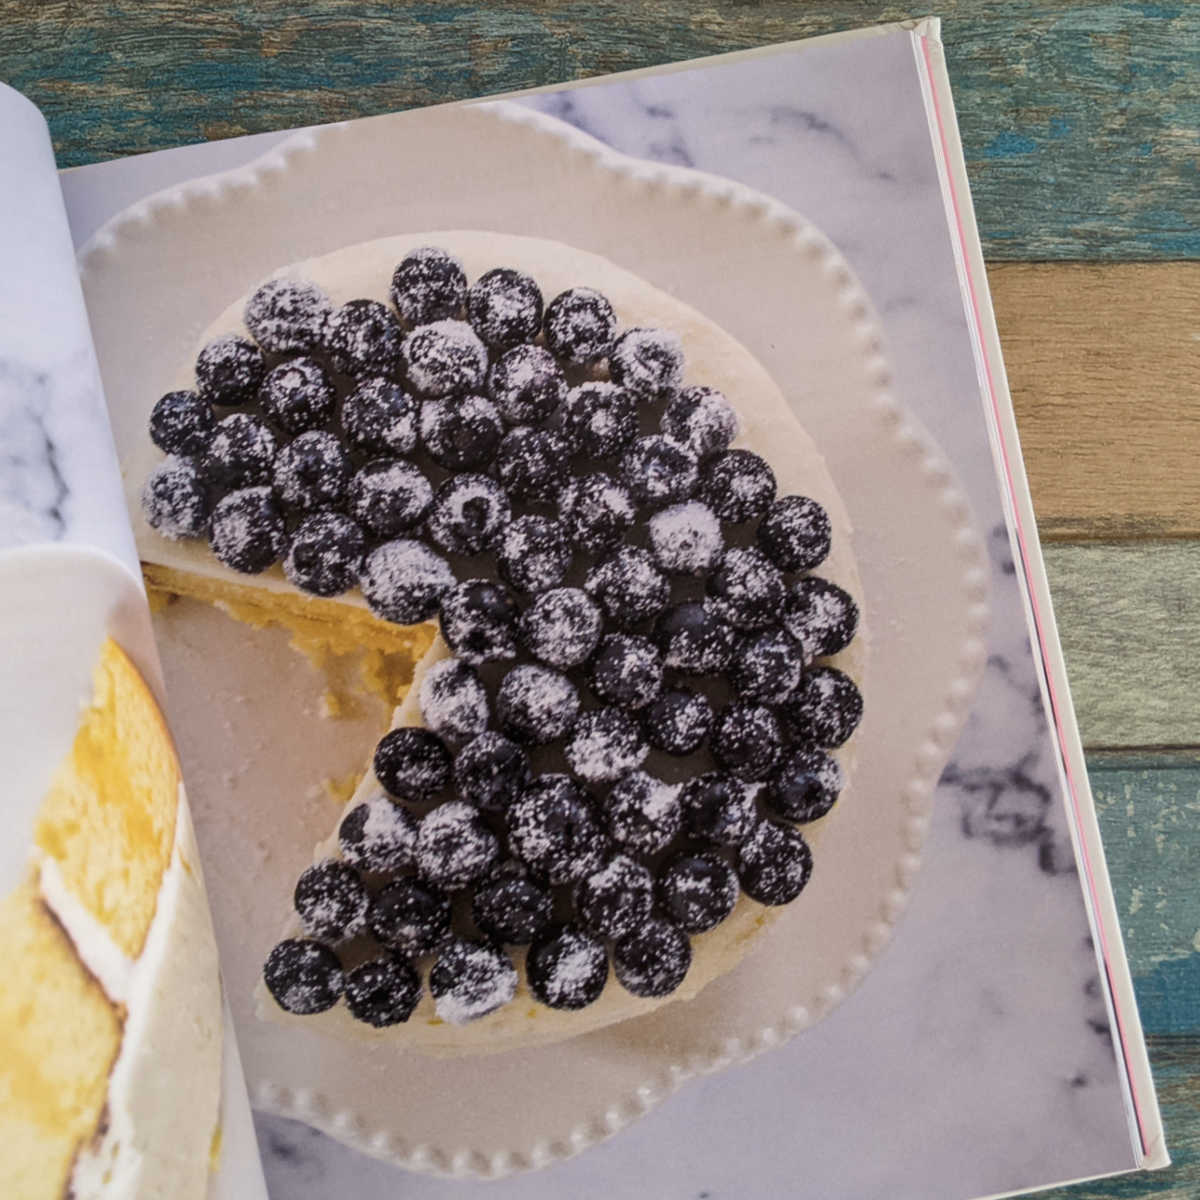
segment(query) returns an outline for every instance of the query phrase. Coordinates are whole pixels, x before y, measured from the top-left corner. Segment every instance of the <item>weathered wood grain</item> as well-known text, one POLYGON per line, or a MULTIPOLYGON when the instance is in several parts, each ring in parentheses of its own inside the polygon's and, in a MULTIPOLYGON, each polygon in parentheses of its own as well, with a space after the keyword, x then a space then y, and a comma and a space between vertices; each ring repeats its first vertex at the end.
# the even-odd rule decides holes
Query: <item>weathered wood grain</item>
POLYGON ((988 272, 1040 532, 1043 539, 1200 537, 1200 262, 1145 264, 1000 264, 988 272))
MULTIPOLYGON (((925 4, 837 0, 818 6, 794 0, 674 0, 554 0, 481 4, 385 3, 380 0, 245 0, 220 9, 183 0, 115 0, 101 5, 0 0, 0 77, 27 93, 47 112, 63 166, 200 140, 352 117, 568 80, 926 14, 925 4)), ((992 259, 1124 259, 1200 257, 1200 190, 1197 171, 1199 6, 1178 0, 1155 3, 1087 3, 1080 0, 946 0, 944 34, 985 252, 992 259)))

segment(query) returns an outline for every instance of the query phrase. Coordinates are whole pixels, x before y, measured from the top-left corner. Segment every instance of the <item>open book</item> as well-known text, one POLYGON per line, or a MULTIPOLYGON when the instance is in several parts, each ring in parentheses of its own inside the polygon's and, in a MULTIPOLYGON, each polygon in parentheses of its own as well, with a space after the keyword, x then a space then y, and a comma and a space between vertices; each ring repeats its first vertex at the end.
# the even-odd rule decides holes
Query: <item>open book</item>
POLYGON ((0 90, 0 243, 0 669, 11 837, 0 856, 0 939, 16 965, 0 986, 0 1193, 22 1197, 247 1197, 266 1194, 249 1111, 301 1120, 390 1166, 340 1166, 354 1194, 448 1195, 436 1176, 496 1179, 499 1196, 691 1195, 723 1179, 762 1196, 990 1197, 1168 1161, 1049 603, 935 21, 837 36, 523 95, 162 152, 57 174, 42 118, 14 92, 0 90))

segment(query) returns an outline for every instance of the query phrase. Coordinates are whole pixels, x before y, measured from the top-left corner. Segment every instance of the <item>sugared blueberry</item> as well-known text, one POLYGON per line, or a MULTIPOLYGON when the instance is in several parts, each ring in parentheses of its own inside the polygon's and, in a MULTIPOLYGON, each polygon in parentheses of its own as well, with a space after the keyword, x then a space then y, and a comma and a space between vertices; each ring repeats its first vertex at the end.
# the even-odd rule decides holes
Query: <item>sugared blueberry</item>
POLYGON ((360 589, 372 613, 386 620, 401 624, 412 624, 429 619, 435 614, 442 599, 455 583, 455 576, 447 561, 422 542, 412 539, 397 539, 380 544, 366 556, 360 576, 360 589))
POLYGON ((639 770, 626 775, 610 791, 604 803, 604 813, 608 830, 612 840, 632 853, 652 855, 666 847, 680 831, 682 818, 679 786, 665 782, 639 770))
POLYGON ((555 431, 519 426, 509 431, 501 441, 496 451, 494 465, 497 478, 512 497, 519 500, 545 501, 552 499, 561 485, 564 474, 568 469, 569 448, 563 436, 555 431))
POLYGON ((558 496, 559 514, 568 539, 588 554, 599 554, 615 545, 633 525, 635 513, 633 502, 627 489, 602 471, 570 479, 560 490, 558 496))
POLYGON ((755 788, 739 779, 713 772, 693 778, 682 786, 680 801, 685 827, 696 837, 722 845, 737 845, 750 833, 756 821, 755 788))
POLYGON ((804 823, 822 818, 832 809, 844 784, 844 775, 838 762, 824 751, 816 749, 797 749, 788 755, 766 788, 765 799, 769 808, 780 816, 790 821, 804 823))
POLYGON ((258 574, 277 561, 284 549, 286 538, 284 519, 269 487, 249 487, 228 493, 215 507, 209 525, 210 545, 217 558, 231 569, 248 574, 258 574))
POLYGON ((814 500, 796 495, 789 495, 773 501, 759 525, 757 535, 758 544, 777 566, 786 571, 807 571, 820 564, 828 555, 831 544, 831 524, 826 510, 814 500))
POLYGON ((368 299, 355 299, 344 304, 332 312, 325 322, 323 344, 336 370, 342 374, 358 377, 397 376, 401 369, 401 346, 404 336, 400 326, 391 312, 383 303, 368 299))
POLYGON ((329 943, 335 943, 352 939, 365 928, 368 903, 368 894, 357 871, 350 865, 338 859, 326 859, 307 868, 300 876, 294 890, 294 907, 304 929, 310 936, 329 943))
POLYGON ((571 727, 579 711, 580 701, 574 684, 558 671, 535 665, 521 665, 510 670, 499 686, 496 698, 497 713, 502 730, 516 741, 528 745, 542 745, 563 737, 571 727))
POLYGON ((492 462, 503 435, 503 428, 499 415, 491 401, 482 396, 472 394, 427 400, 422 406, 420 420, 421 437, 431 457, 441 466, 455 470, 486 466, 492 462))
POLYGON ((487 384, 488 394, 507 423, 516 426, 539 423, 552 415, 562 403, 567 393, 566 378, 553 355, 543 347, 527 343, 515 346, 500 356, 489 369, 487 384))
POLYGON ((660 693, 663 682, 663 658, 653 642, 643 636, 631 634, 610 634, 602 638, 589 666, 588 679, 593 692, 606 703, 630 710, 644 708, 660 693))
POLYGON ((590 288, 580 287, 561 292, 547 306, 544 323, 546 341, 550 350, 561 359, 574 365, 585 365, 608 354, 617 330, 617 319, 611 304, 602 294, 590 288))
POLYGON ((701 461, 726 450, 737 434, 739 427, 739 417, 719 390, 705 386, 691 386, 680 391, 668 405, 661 420, 660 427, 662 432, 687 448, 701 461))
POLYGON ((452 1025, 462 1025, 485 1016, 509 1003, 515 994, 518 980, 517 972, 507 954, 491 944, 460 939, 454 939, 442 950, 430 973, 429 984, 438 1017, 452 1025))
POLYGON ((535 594, 558 586, 565 578, 572 556, 560 523, 546 516, 531 514, 514 519, 502 532, 496 553, 499 573, 510 586, 519 591, 535 594))
POLYGON ((505 813, 509 846, 512 852, 536 874, 555 884, 574 883, 598 869, 604 858, 605 838, 598 814, 592 802, 575 781, 565 774, 546 774, 536 777, 505 813))
POLYGON ((785 581, 779 569, 758 548, 734 546, 724 551, 707 580, 707 590, 716 610, 725 621, 741 630, 760 630, 780 621, 787 592, 785 581))
POLYGON ((504 811, 523 791, 532 776, 525 750, 498 732, 486 731, 463 747, 454 761, 453 774, 455 793, 459 798, 488 811, 504 811))
POLYGON ((392 957, 384 957, 361 963, 348 972, 345 981, 345 997, 348 1009, 354 1018, 376 1028, 385 1028, 407 1021, 415 1010, 421 995, 420 977, 409 961, 392 957))
POLYGON ((319 511, 306 516, 292 533, 283 562, 284 575, 296 586, 309 593, 326 597, 341 594, 356 584, 365 548, 365 541, 362 529, 346 515, 330 511, 319 511))
POLYGON ((800 645, 809 658, 821 658, 837 653, 850 644, 856 634, 859 618, 858 606, 850 595, 838 585, 817 576, 807 576, 797 580, 789 587, 781 618, 783 626, 800 645))
POLYGON ((663 654, 665 666, 690 674, 704 675, 720 673, 730 662, 736 642, 736 633, 720 616, 710 601, 682 603, 666 611, 655 624, 654 637, 663 654))
POLYGON ((404 321, 410 325, 419 325, 455 316, 460 312, 466 299, 467 281, 464 269, 459 259, 439 247, 421 247, 410 252, 395 268, 390 286, 390 298, 404 321))
POLYGON ((389 456, 410 454, 417 445, 421 403, 396 383, 384 377, 375 376, 362 379, 341 403, 340 420, 347 445, 358 454, 389 456))
POLYGON ((205 478, 191 461, 169 456, 150 473, 144 485, 141 497, 142 511, 149 525, 163 536, 172 540, 202 537, 207 530, 212 508, 211 499, 205 478))
POLYGON ((336 394, 332 383, 321 365, 313 358, 304 357, 284 361, 268 372, 258 390, 257 399, 264 414, 280 428, 293 435, 317 428, 328 422, 336 408, 336 394))
POLYGON ((795 641, 781 630, 770 630, 744 636, 737 647, 729 669, 729 678, 740 698, 767 704, 780 704, 790 696, 800 681, 804 663, 803 653, 795 641))
POLYGON ((415 878, 403 877, 387 885, 372 898, 368 911, 367 924, 373 936, 384 946, 406 956, 419 957, 432 952, 450 935, 452 914, 449 898, 436 888, 415 878))
POLYGON ((583 712, 575 723, 564 749, 564 754, 573 774, 589 783, 613 782, 640 766, 649 754, 649 748, 634 720, 620 709, 602 708, 583 712))
POLYGON ((154 404, 149 421, 149 433, 153 443, 167 454, 198 455, 203 452, 216 428, 216 418, 210 403, 195 391, 169 391, 154 404))
POLYGON ((812 869, 812 854, 807 842, 798 830, 771 820, 761 820, 740 846, 738 854, 738 873, 742 888, 750 897, 765 905, 772 906, 784 905, 794 900, 808 883, 812 869))
POLYGON ((700 476, 699 496, 724 522, 741 523, 763 516, 776 494, 776 481, 772 469, 759 455, 744 449, 722 451, 707 461, 700 476))
POLYGON ((672 395, 682 383, 684 358, 682 346, 676 334, 657 329, 636 327, 627 330, 618 337, 609 351, 609 373, 615 382, 646 403, 660 401, 672 395))
POLYGON ((715 760, 722 769, 742 780, 755 781, 766 779, 778 762, 783 750, 783 740, 778 721, 773 711, 764 705, 745 702, 734 702, 717 715, 712 735, 712 749, 715 760))
POLYGON ((526 273, 510 268, 499 267, 486 272, 468 289, 466 301, 469 321, 485 344, 495 350, 503 350, 520 343, 531 342, 540 331, 543 314, 543 298, 536 281, 526 273))
POLYGON ((452 758, 442 739, 433 731, 418 727, 403 727, 389 731, 379 742, 374 753, 373 766, 377 780, 389 795, 396 799, 418 802, 429 800, 448 784, 451 778, 452 758))
POLYGON ((829 749, 841 746, 852 734, 861 720, 863 709, 862 695, 853 680, 836 668, 816 667, 806 673, 781 710, 785 726, 794 738, 803 743, 829 749))
POLYGON ((407 809, 380 792, 374 792, 349 811, 340 823, 338 832, 339 846, 345 859, 365 873, 394 876, 413 866, 417 832, 417 822, 407 809))
POLYGON ((695 489, 698 478, 698 466, 695 457, 683 446, 660 433, 637 438, 625 452, 620 463, 621 477, 633 498, 638 504, 653 508, 680 503, 688 499, 695 489))
POLYGON ((476 474, 460 474, 442 483, 435 494, 433 505, 426 522, 427 534, 438 547, 449 554, 469 556, 479 554, 494 547, 511 515, 509 500, 502 487, 487 476, 476 474))
POLYGON ((691 965, 692 951, 689 938, 677 925, 663 917, 654 916, 617 941, 613 948, 613 966, 617 979, 627 991, 638 997, 657 998, 671 994, 681 985, 691 965))
POLYGON ((476 889, 471 904, 471 916, 479 930, 494 941, 506 944, 527 945, 546 929, 552 920, 553 904, 550 892, 532 879, 520 864, 513 859, 498 865, 476 889))
POLYGON ((262 421, 245 413, 233 413, 218 422, 203 458, 203 470, 208 481, 218 492, 225 493, 236 489, 269 483, 277 449, 276 437, 262 421))
POLYGON ((611 625, 622 630, 631 630, 639 624, 657 617, 666 606, 670 597, 670 584, 655 563, 649 552, 639 547, 623 546, 588 571, 584 585, 587 592, 598 601, 611 625))
POLYGON ((672 574, 702 575, 711 569, 724 549, 724 542, 720 523, 713 511, 699 501, 688 501, 664 509, 654 514, 647 523, 651 553, 662 570, 672 574))
POLYGON ((488 695, 474 667, 459 658, 451 657, 436 662, 425 671, 418 689, 418 697, 422 715, 427 726, 452 745, 470 741, 486 729, 490 717, 488 695))
POLYGON ((561 433, 572 452, 590 459, 612 458, 619 454, 636 436, 638 427, 635 401, 629 393, 610 382, 586 382, 570 390, 554 422, 556 430, 561 433))
POLYGON ((725 859, 712 852, 681 853, 663 865, 658 876, 658 897, 668 915, 688 933, 699 933, 715 927, 729 916, 738 900, 739 887, 736 872, 725 859))
POLYGON ((351 477, 346 492, 348 511, 360 525, 376 538, 392 538, 420 523, 432 507, 434 494, 431 483, 416 466, 403 460, 382 458, 369 461, 351 477))
POLYGON ((333 310, 329 298, 321 288, 305 279, 277 278, 266 281, 252 293, 244 309, 243 320, 251 335, 263 349, 276 354, 305 353, 317 348, 322 339, 325 321, 333 310))
POLYGON ((712 725, 713 717, 711 705, 704 695, 683 689, 673 689, 662 692, 645 710, 644 723, 646 738, 652 747, 674 755, 684 755, 696 751, 708 737, 712 725))
POLYGON ((603 627, 603 619, 599 608, 586 592, 577 588, 561 587, 541 593, 522 615, 519 627, 523 642, 533 656, 549 666, 564 670, 578 665, 586 660, 597 647, 603 627))
POLYGON ((404 341, 403 350, 410 383, 425 396, 443 397, 476 391, 483 383, 488 363, 486 348, 468 323, 456 320, 441 320, 417 327, 404 341))
POLYGON ((455 585, 446 592, 440 602, 439 619, 442 636, 454 652, 466 662, 474 664, 512 659, 517 655, 519 609, 509 592, 501 585, 486 579, 469 579, 455 585))
POLYGON ((552 1009, 576 1011, 594 1002, 602 993, 608 977, 608 957, 602 941, 576 926, 565 926, 541 935, 531 947, 526 960, 526 969, 530 990, 538 1001, 552 1009))
POLYGON ((344 499, 352 468, 349 457, 339 439, 329 432, 311 431, 299 435, 279 451, 273 468, 273 482, 276 494, 282 503, 290 509, 302 511, 340 506, 344 499))
POLYGON ((575 910, 580 920, 588 930, 603 937, 618 938, 628 933, 641 924, 650 916, 654 898, 653 878, 648 868, 627 854, 616 854, 606 864, 580 881, 575 890, 575 910))
POLYGON ((195 364, 196 391, 211 404, 226 407, 236 407, 252 402, 265 372, 265 359, 259 347, 247 339, 232 334, 219 337, 205 345, 200 351, 195 364))
POLYGON ((320 942, 308 939, 287 939, 276 945, 267 958, 263 973, 264 983, 278 1005, 286 1012, 298 1015, 311 1015, 331 1009, 341 996, 344 988, 344 975, 340 961, 334 951, 320 942))
POLYGON ((445 891, 457 891, 484 878, 499 858, 500 846, 495 835, 483 820, 479 809, 463 801, 456 800, 439 805, 426 814, 419 825, 415 857, 417 872, 421 878, 445 891))

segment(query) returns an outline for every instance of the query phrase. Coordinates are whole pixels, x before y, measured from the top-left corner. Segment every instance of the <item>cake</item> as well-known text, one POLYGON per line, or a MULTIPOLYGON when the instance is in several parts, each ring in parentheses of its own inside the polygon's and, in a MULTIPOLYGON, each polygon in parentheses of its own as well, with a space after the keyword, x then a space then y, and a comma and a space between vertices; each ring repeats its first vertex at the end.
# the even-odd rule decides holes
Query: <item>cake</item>
POLYGON ((222 1024, 218 963, 174 746, 154 698, 124 651, 110 637, 102 647, 72 745, 40 801, 25 875, 0 903, 0 953, 10 968, 0 983, 0 1191, 14 1200, 163 1195, 200 1199, 207 1195, 218 1135, 222 1024))
POLYGON ((143 500, 136 531, 149 582, 163 590, 218 602, 236 617, 290 627, 308 647, 408 656, 416 675, 339 822, 300 876, 281 940, 266 956, 258 1010, 269 1019, 434 1054, 490 1053, 568 1038, 691 996, 735 965, 807 883, 821 827, 847 788, 866 657, 849 519, 821 457, 774 382, 744 346, 697 311, 605 258, 541 239, 460 230, 383 239, 289 266, 217 315, 190 362, 151 412, 147 437, 127 469, 143 500))

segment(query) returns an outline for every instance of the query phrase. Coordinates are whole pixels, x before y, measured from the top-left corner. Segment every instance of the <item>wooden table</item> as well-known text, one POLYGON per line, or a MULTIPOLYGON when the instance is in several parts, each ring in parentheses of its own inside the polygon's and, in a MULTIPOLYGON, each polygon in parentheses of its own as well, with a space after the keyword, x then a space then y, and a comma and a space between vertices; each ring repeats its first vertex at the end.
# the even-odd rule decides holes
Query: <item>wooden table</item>
MULTIPOLYGON (((1066 1198, 1200 1197, 1200 705, 1200 258, 1200 6, 1183 0, 1097 4, 1027 0, 947 0, 940 8, 971 180, 1062 638, 1175 1165, 1163 1174, 1080 1186, 1047 1195, 1066 1198)), ((352 0, 242 0, 215 14, 188 0, 112 0, 104 5, 0 0, 0 76, 32 97, 48 115, 62 166, 202 140, 363 115, 583 77, 927 13, 926 7, 841 0, 818 4, 711 0, 556 0, 445 5, 352 0)))

